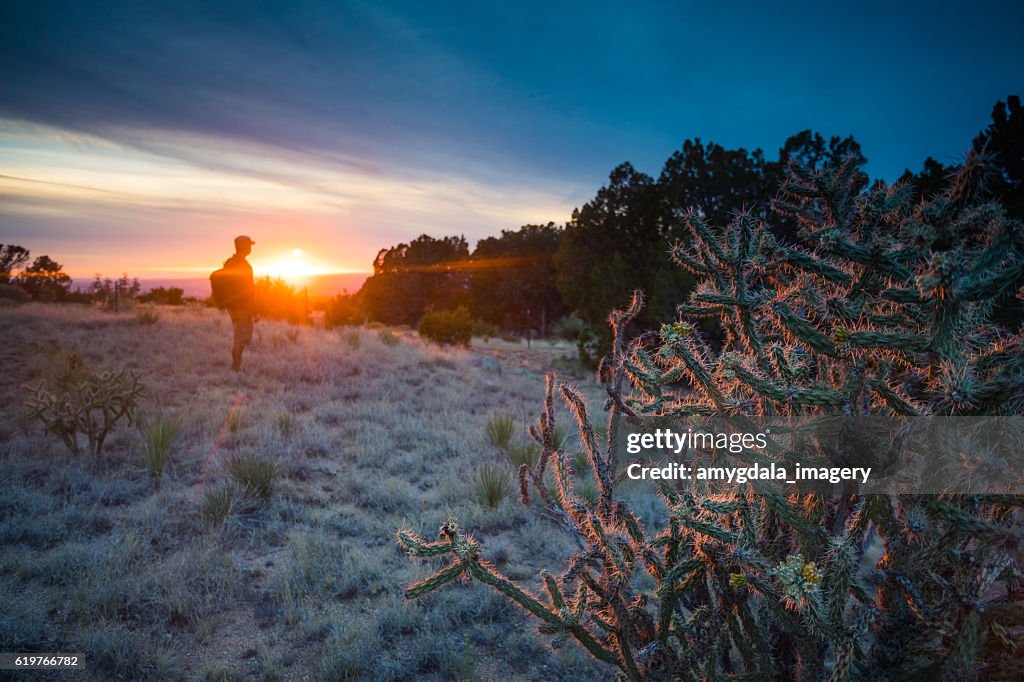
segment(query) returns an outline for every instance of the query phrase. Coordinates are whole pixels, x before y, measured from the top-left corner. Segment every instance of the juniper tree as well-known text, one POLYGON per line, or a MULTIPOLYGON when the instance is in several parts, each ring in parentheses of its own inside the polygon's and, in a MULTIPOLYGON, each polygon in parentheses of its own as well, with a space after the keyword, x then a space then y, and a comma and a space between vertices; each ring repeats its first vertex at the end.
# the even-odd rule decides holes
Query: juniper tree
POLYGON ((414 557, 449 556, 448 565, 406 590, 415 599, 463 575, 495 587, 541 621, 540 633, 557 641, 572 638, 597 659, 613 665, 626 679, 806 679, 1020 677, 1024 670, 1022 578, 1018 558, 1020 495, 857 496, 784 495, 748 490, 728 495, 700 496, 662 483, 665 520, 648 529, 615 493, 620 455, 615 445, 624 420, 711 415, 1019 415, 1024 404, 1024 357, 1020 332, 1001 329, 988 322, 993 301, 1023 284, 1024 244, 1021 227, 996 204, 983 202, 986 158, 969 157, 940 196, 916 202, 905 184, 870 186, 853 161, 816 172, 793 166, 773 208, 800 223, 799 245, 781 242, 750 214, 741 213, 721 229, 692 212, 679 216, 691 239, 672 248, 671 257, 700 280, 673 323, 627 342, 624 329, 644 304, 639 291, 628 309, 610 314, 614 348, 597 370, 608 396, 606 437, 598 439, 587 403, 575 388, 549 375, 544 409, 531 433, 543 450, 535 465, 519 468, 520 493, 555 514, 580 542, 561 575, 543 575, 544 597, 512 582, 479 557, 481 546, 451 519, 442 526, 440 540, 428 542, 406 529, 397 538, 414 557), (563 401, 574 418, 598 495, 584 499, 570 453, 555 441, 556 399, 563 401), (721 328, 723 341, 713 345, 700 331, 699 320, 710 317, 721 328), (865 551, 879 542, 884 550, 877 561, 867 561, 865 551))

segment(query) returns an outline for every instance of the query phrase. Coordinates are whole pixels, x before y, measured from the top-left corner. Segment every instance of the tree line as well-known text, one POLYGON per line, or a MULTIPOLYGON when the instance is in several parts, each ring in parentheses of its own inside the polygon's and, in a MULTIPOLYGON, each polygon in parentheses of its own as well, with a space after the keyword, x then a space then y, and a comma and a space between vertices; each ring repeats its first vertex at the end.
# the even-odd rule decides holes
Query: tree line
MULTIPOLYGON (((787 241, 798 236, 799 226, 794 218, 772 208, 775 197, 791 162, 813 170, 849 160, 861 167, 867 160, 854 137, 825 137, 808 129, 787 139, 774 160, 767 158, 762 150, 730 149, 698 139, 688 140, 666 160, 657 178, 642 172, 627 162, 615 167, 594 198, 575 210, 566 225, 528 225, 480 240, 471 252, 464 236, 434 238, 428 235, 379 251, 373 265, 373 273, 357 294, 339 296, 328 310, 328 319, 336 324, 355 323, 365 319, 390 324, 416 324, 426 311, 465 307, 478 319, 511 332, 545 334, 553 321, 571 312, 583 320, 583 334, 604 347, 607 311, 627 304, 634 289, 645 290, 649 303, 634 325, 645 330, 674 317, 676 301, 684 300, 695 283, 668 260, 670 245, 686 238, 678 219, 688 211, 695 211, 710 225, 727 225, 735 213, 744 211, 765 222, 776 236, 787 241)), ((994 105, 991 124, 975 137, 972 148, 983 153, 996 171, 988 192, 1003 205, 1011 218, 1024 219, 1024 118, 1019 97, 1013 96, 994 105)), ((953 168, 929 157, 918 172, 905 171, 900 180, 921 199, 936 195, 947 187, 953 168)), ((1003 304, 1019 324, 1020 304, 1011 300, 1003 304)))
POLYGON ((63 265, 47 255, 40 255, 30 262, 31 252, 23 246, 12 244, 0 244, 0 299, 18 302, 36 301, 66 303, 101 303, 110 307, 117 307, 119 303, 135 302, 171 305, 183 305, 186 301, 183 288, 175 287, 155 287, 142 294, 139 278, 130 278, 125 274, 115 279, 97 274, 87 288, 71 289, 72 278, 64 272, 63 265))

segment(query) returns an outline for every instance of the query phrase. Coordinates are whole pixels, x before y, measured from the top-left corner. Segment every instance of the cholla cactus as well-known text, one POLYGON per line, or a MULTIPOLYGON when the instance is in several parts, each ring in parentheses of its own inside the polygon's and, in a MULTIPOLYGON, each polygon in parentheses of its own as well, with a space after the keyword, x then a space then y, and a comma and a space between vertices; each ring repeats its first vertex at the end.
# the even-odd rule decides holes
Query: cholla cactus
POLYGON ((1017 561, 1020 496, 831 497, 743 493, 702 497, 662 484, 667 511, 657 531, 648 530, 616 495, 618 434, 624 417, 720 415, 956 415, 1019 414, 1024 403, 1024 350, 1021 337, 988 322, 994 302, 1017 290, 1024 275, 1024 235, 997 205, 979 203, 985 159, 972 156, 943 195, 915 204, 905 186, 867 185, 852 163, 814 174, 794 167, 775 208, 800 220, 804 247, 783 244, 749 215, 741 214, 723 231, 709 226, 695 212, 681 216, 693 239, 672 249, 674 259, 701 279, 675 322, 627 343, 623 330, 643 304, 639 291, 628 310, 612 312, 613 350, 597 371, 608 394, 607 439, 599 443, 586 404, 576 389, 549 376, 544 410, 532 433, 543 449, 536 466, 520 466, 520 495, 527 501, 532 489, 545 509, 559 518, 581 545, 560 577, 545 576, 546 600, 519 587, 479 559, 479 542, 465 537, 452 520, 442 528, 442 541, 428 544, 406 530, 398 539, 415 556, 454 555, 450 565, 408 589, 409 598, 422 595, 463 574, 493 586, 542 621, 541 634, 574 640, 629 679, 807 679, 1019 677, 1024 669, 1022 577, 1017 561), (571 455, 554 440, 556 394, 575 417, 598 495, 586 501, 577 488, 571 455), (697 332, 700 317, 716 320, 725 339, 717 349, 697 332), (654 589, 641 589, 640 570, 653 576, 654 589), (866 554, 881 547, 877 562, 866 554))
POLYGON ((24 388, 29 393, 24 402, 28 417, 39 420, 46 431, 59 437, 74 455, 81 454, 80 436, 84 436, 89 452, 95 455, 101 454, 105 440, 120 420, 125 419, 129 425, 133 422, 140 398, 144 390, 137 372, 129 369, 115 372, 85 373, 84 377, 67 385, 64 391, 53 392, 42 383, 24 388))

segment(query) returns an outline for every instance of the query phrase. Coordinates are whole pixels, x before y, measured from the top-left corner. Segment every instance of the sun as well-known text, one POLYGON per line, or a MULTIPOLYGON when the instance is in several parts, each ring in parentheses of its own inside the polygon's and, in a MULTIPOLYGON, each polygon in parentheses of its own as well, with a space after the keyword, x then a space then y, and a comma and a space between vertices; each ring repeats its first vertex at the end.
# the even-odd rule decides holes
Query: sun
POLYGON ((295 247, 288 256, 278 258, 255 268, 256 272, 261 276, 268 276, 272 278, 280 278, 291 284, 300 284, 314 276, 325 274, 325 270, 310 262, 305 257, 303 250, 295 247))

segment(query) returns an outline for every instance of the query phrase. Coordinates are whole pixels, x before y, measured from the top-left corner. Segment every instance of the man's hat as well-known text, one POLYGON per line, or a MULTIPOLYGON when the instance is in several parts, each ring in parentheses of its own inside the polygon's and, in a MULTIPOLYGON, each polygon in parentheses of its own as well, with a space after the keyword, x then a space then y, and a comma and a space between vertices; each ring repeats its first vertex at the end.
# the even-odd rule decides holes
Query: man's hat
POLYGON ((255 243, 250 237, 245 235, 242 235, 235 238, 234 242, 237 247, 241 245, 255 245, 255 243))

